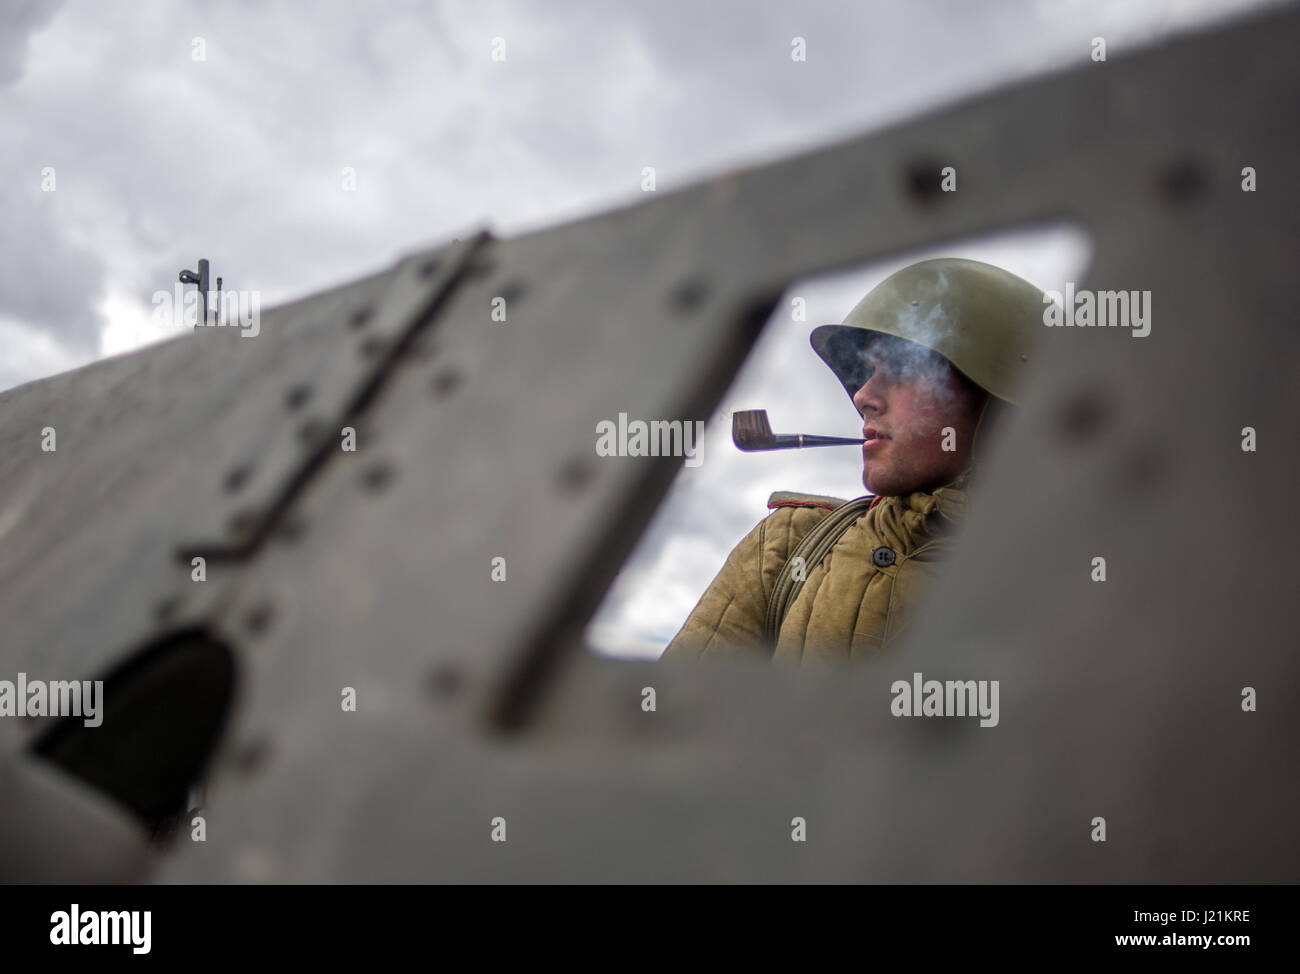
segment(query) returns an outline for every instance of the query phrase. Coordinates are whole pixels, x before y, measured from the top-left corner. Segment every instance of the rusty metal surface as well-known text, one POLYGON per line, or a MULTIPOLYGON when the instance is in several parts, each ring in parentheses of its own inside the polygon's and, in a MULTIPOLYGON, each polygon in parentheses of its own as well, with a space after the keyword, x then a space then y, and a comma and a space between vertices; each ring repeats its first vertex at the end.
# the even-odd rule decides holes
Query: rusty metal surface
MULTIPOLYGON (((981 98, 866 137, 554 229, 499 242, 482 235, 412 256, 387 273, 267 313, 258 339, 202 333, 0 394, 0 669, 91 679, 179 626, 202 626, 232 649, 239 692, 207 786, 208 841, 179 840, 152 855, 153 881, 732 880, 1277 882, 1297 877, 1298 610, 1289 565, 1298 539, 1290 492, 1300 466, 1287 423, 1300 411, 1295 365, 1297 99, 1300 16, 1291 10, 981 98), (582 647, 582 627, 662 495, 678 460, 595 456, 595 423, 618 416, 706 419, 788 281, 907 249, 1066 214, 1094 236, 1087 287, 1150 289, 1156 318, 1148 338, 1092 328, 1048 332, 1043 363, 975 505, 965 539, 908 646, 845 674, 798 673, 732 664, 677 666, 597 660, 582 647), (893 719, 888 686, 912 675, 1002 681, 1001 725, 893 719), (917 175, 957 166, 961 191, 931 194, 917 175), (346 421, 359 430, 355 455, 320 447, 346 421), (191 583, 185 555, 211 554, 209 581, 191 583), (1105 554, 1112 580, 1091 584, 1088 563, 1105 554), (508 322, 490 320, 490 299, 510 294, 508 322), (59 429, 58 454, 39 453, 43 426, 59 429), (1259 689, 1259 713, 1240 712, 1241 687, 1259 689), (1243 165, 1260 172, 1260 192, 1239 191, 1243 165), (809 842, 790 842, 791 817, 808 819, 809 842), (1259 429, 1259 452, 1240 451, 1244 425, 1259 429), (343 686, 357 688, 358 712, 339 712, 343 686), (1089 841, 1092 817, 1107 818, 1108 842, 1089 841), (657 688, 658 712, 641 712, 643 686, 657 688), (507 820, 509 842, 488 839, 496 816, 507 820), (490 580, 494 556, 507 558, 508 581, 490 580)), ((0 720, 0 763, 27 764, 35 728, 0 720)), ((9 878, 66 877, 78 867, 8 863, 9 878)), ((117 876, 134 879, 141 863, 125 854, 117 876)), ((48 826, 76 831, 72 814, 48 826)))

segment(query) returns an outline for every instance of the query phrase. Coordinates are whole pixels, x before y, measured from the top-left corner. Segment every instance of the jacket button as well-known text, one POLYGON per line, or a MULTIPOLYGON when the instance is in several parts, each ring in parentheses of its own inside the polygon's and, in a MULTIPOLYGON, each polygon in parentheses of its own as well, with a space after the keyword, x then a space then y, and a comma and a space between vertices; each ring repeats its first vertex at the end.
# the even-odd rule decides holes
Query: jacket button
POLYGON ((872 556, 873 563, 879 567, 887 567, 894 564, 896 556, 893 550, 886 546, 881 546, 873 549, 872 556))

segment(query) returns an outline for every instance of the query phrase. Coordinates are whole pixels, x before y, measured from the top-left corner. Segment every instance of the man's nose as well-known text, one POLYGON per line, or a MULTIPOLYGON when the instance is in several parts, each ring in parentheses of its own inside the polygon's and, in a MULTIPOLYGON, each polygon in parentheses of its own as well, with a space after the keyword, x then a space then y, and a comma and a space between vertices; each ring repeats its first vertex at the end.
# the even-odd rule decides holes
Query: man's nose
POLYGON ((861 385, 853 397, 853 401, 860 414, 865 414, 869 409, 876 413, 882 412, 885 407, 885 399, 883 393, 884 385, 878 370, 861 385))

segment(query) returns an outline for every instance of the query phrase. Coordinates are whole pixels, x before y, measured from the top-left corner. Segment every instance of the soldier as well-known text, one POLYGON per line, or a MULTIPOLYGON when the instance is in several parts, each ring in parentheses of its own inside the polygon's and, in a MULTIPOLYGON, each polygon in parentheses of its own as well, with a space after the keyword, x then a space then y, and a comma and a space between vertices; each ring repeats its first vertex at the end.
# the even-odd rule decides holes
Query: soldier
POLYGON ((664 653, 663 659, 758 657, 796 664, 858 660, 887 648, 900 637, 953 542, 975 471, 977 445, 983 445, 1001 410, 1015 403, 1015 390, 1043 320, 1044 292, 996 266, 965 259, 945 258, 918 262, 891 275, 863 298, 840 325, 823 325, 811 331, 811 345, 840 380, 863 421, 863 484, 870 493, 854 500, 778 491, 768 501, 769 514, 734 549, 664 653))

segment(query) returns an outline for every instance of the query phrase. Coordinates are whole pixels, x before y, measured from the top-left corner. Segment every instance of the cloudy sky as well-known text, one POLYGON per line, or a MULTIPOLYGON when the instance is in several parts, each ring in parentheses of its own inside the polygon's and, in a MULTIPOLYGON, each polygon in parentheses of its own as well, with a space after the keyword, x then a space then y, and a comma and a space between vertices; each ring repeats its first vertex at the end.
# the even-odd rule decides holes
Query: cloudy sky
MULTIPOLYGON (((732 167, 810 148, 1003 83, 1086 61, 1093 36, 1105 36, 1110 56, 1262 4, 1245 0, 900 0, 892 2, 829 0, 630 0, 241 2, 237 0, 2 0, 0 18, 0 390, 170 336, 152 320, 152 295, 205 255, 232 287, 261 290, 264 307, 388 266, 405 252, 486 224, 503 237, 641 199, 641 169, 654 165, 663 191, 732 167), (792 63, 789 48, 794 36, 806 38, 807 62, 792 63), (356 191, 343 191, 343 168, 356 170, 356 191), (496 38, 504 43, 505 61, 491 57, 496 38)), ((687 469, 592 629, 593 640, 606 652, 656 655, 732 546, 761 515, 771 489, 792 489, 851 496, 861 493, 856 450, 757 457, 728 453, 724 415, 704 447, 712 461, 687 469)), ((806 346, 809 325, 837 319, 899 260, 833 280, 801 283, 792 289, 809 300, 809 323, 795 327, 780 310, 723 409, 766 406, 778 430, 852 434, 858 424, 845 395, 806 346)), ((969 242, 942 251, 994 261, 1044 287, 1058 286, 1087 262, 1087 241, 1059 226, 1026 236, 969 242)))

